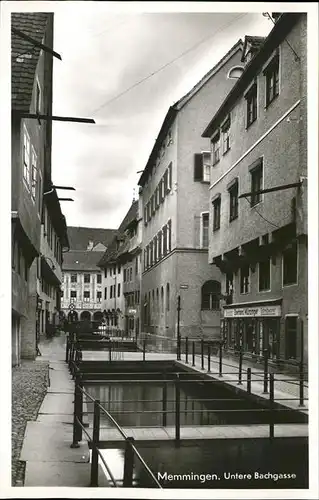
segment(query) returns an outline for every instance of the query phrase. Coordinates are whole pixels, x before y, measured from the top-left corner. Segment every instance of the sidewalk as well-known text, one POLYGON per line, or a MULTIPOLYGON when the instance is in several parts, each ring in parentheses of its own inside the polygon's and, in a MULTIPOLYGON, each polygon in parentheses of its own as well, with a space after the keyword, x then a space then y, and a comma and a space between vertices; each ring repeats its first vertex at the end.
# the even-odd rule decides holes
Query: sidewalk
MULTIPOLYGON (((60 336, 49 340, 45 340, 39 345, 41 354, 37 359, 49 362, 49 371, 50 385, 40 408, 36 421, 28 421, 26 429, 20 459, 26 462, 25 479, 24 486, 43 486, 54 487, 58 486, 71 487, 90 487, 90 469, 88 444, 86 439, 81 442, 79 448, 71 449, 73 430, 73 416, 74 382, 69 373, 65 358, 65 334, 60 336)), ((104 475, 100 473, 100 484, 102 485, 104 475)))
MULTIPOLYGON (((239 371, 238 360, 228 358, 223 358, 222 377, 219 377, 219 357, 211 355, 211 365, 210 367, 211 373, 207 372, 208 364, 207 354, 204 357, 204 370, 201 369, 201 355, 195 355, 195 366, 192 366, 192 356, 188 355, 188 365, 185 361, 185 354, 181 354, 181 360, 176 362, 201 373, 205 373, 212 378, 224 381, 240 390, 247 392, 247 368, 251 368, 252 377, 251 388, 251 393, 257 396, 265 399, 269 399, 269 382, 268 385, 268 393, 263 393, 263 369, 258 369, 243 361, 242 366, 242 385, 238 385, 238 373, 239 371)), ((299 382, 297 378, 292 375, 274 374, 274 400, 282 405, 302 412, 308 415, 308 384, 304 382, 304 406, 299 406, 299 382)))

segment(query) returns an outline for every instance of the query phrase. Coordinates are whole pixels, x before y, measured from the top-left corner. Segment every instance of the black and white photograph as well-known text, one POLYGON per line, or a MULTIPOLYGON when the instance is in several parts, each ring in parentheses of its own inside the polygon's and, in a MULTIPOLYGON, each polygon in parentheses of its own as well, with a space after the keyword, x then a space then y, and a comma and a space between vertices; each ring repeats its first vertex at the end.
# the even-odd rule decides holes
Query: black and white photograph
POLYGON ((70 1, 3 1, 0 6, 1 186, 1 319, 2 437, 0 488, 3 498, 274 498, 318 499, 318 8, 318 3, 116 2, 70 1))

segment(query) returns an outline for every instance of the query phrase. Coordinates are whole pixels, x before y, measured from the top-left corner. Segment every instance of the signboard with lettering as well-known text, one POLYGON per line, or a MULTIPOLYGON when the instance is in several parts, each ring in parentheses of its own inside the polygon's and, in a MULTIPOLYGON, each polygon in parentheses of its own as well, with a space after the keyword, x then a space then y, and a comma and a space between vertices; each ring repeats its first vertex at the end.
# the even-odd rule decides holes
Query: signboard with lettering
POLYGON ((224 309, 224 318, 255 317, 274 317, 281 316, 281 305, 269 306, 243 307, 240 307, 228 309, 224 309))

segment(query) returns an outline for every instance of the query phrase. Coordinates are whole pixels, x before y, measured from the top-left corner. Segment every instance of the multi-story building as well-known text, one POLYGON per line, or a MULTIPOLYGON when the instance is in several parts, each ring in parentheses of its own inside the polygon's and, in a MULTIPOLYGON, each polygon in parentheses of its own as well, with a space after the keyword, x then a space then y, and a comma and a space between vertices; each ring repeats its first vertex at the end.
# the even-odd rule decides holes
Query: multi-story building
POLYGON ((68 227, 68 234, 70 247, 70 251, 64 254, 63 265, 62 294, 61 303, 63 315, 67 320, 102 320, 102 276, 101 271, 97 264, 103 255, 113 237, 115 231, 111 229, 107 229, 76 227, 68 227))
POLYGON ((38 335, 54 333, 54 327, 60 326, 61 314, 61 294, 62 272, 62 264, 65 252, 69 250, 69 245, 65 218, 61 212, 60 204, 55 189, 50 189, 44 192, 43 200, 40 251, 40 257, 38 257, 38 268, 37 291, 38 296, 37 307, 37 323, 36 327, 38 335))
POLYGON ((220 309, 221 275, 219 268, 208 265, 209 184, 210 178, 210 145, 208 140, 201 137, 204 127, 215 112, 236 81, 233 77, 242 71, 241 56, 243 41, 239 40, 229 51, 199 82, 190 92, 169 108, 146 165, 139 181, 143 220, 143 253, 141 299, 143 306, 141 331, 160 336, 176 337, 177 328, 177 296, 181 296, 180 332, 182 336, 213 338, 220 335, 220 309))
POLYGON ((128 333, 138 333, 139 327, 140 303, 140 279, 141 259, 140 255, 141 251, 141 228, 139 224, 138 205, 138 201, 134 201, 120 225, 112 242, 100 261, 99 264, 103 271, 103 300, 102 307, 107 326, 116 327, 128 333))
MULTIPOLYGON (((36 354, 36 326, 39 291, 39 280, 42 273, 37 259, 41 254, 41 222, 43 211, 43 189, 51 183, 51 148, 52 126, 51 120, 40 120, 28 116, 30 113, 34 115, 52 115, 52 54, 37 45, 42 43, 45 48, 53 49, 53 13, 13 13, 12 18, 12 43, 11 50, 12 98, 12 196, 11 206, 12 212, 12 364, 19 364, 21 358, 34 358, 36 354), (25 39, 25 34, 32 39, 25 39)), ((55 200, 55 207, 59 209, 55 224, 57 241, 66 238, 58 200, 55 200)))
POLYGON ((212 161, 210 194, 209 243, 209 262, 220 269, 223 275, 223 291, 230 298, 224 306, 224 333, 226 347, 230 350, 242 349, 248 356, 259 357, 266 348, 273 360, 293 364, 307 359, 307 156, 306 107, 307 83, 307 31, 306 14, 289 13, 278 16, 272 31, 251 58, 252 37, 246 39, 243 52, 244 72, 206 127, 202 136, 211 140, 212 161))

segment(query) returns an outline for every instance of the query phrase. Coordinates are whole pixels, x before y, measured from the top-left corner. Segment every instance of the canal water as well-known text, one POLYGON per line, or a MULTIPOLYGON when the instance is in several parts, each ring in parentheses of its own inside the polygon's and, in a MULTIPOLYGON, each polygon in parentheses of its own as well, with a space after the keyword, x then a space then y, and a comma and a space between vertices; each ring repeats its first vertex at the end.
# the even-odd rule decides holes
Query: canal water
MULTIPOLYGON (((256 424, 269 422, 269 412, 259 403, 252 399, 246 399, 224 385, 188 381, 181 384, 180 399, 180 425, 198 425, 256 424)), ((85 384, 85 389, 95 399, 99 399, 102 405, 117 421, 122 427, 154 427, 163 425, 163 382, 136 382, 132 381, 128 382, 113 383, 106 381, 102 384, 85 384)), ((167 401, 166 405, 167 413, 166 426, 175 426, 175 387, 173 382, 167 382, 167 401)), ((297 423, 306 421, 307 417, 296 412, 288 411, 275 411, 275 422, 297 423)), ((106 427, 111 426, 105 414, 101 412, 102 426, 106 427)), ((93 413, 93 403, 88 402, 88 412, 93 413)), ((93 415, 89 415, 91 422, 93 415)))
MULTIPOLYGON (((178 446, 173 442, 161 441, 138 447, 139 452, 154 474, 164 488, 245 489, 257 489, 308 488, 308 444, 306 438, 277 438, 272 442, 268 439, 229 439, 205 441, 188 443, 184 441, 182 445, 178 446)), ((124 462, 124 449, 104 449, 103 455, 120 487, 122 483, 124 462)), ((154 483, 136 458, 135 460, 133 482, 133 487, 152 488, 154 483)))

